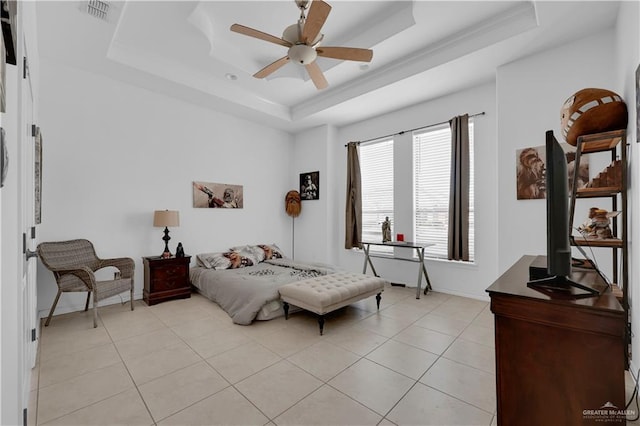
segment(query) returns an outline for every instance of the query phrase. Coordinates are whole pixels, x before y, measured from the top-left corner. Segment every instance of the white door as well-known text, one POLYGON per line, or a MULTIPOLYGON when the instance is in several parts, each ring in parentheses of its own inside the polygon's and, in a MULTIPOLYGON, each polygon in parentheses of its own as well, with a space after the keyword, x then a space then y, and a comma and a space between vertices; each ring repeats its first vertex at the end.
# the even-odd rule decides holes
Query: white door
POLYGON ((28 58, 25 46, 24 54, 25 58, 23 64, 24 68, 20 99, 22 115, 20 119, 22 160, 22 164, 20 200, 22 205, 21 227, 23 234, 23 253, 21 277, 21 288, 23 307, 23 322, 22 327, 23 339, 23 358, 25 363, 23 367, 23 397, 24 407, 28 406, 31 376, 31 370, 35 365, 37 349, 37 300, 36 281, 37 259, 29 255, 36 249, 35 196, 36 128, 33 123, 34 107, 32 84, 28 66, 28 58))

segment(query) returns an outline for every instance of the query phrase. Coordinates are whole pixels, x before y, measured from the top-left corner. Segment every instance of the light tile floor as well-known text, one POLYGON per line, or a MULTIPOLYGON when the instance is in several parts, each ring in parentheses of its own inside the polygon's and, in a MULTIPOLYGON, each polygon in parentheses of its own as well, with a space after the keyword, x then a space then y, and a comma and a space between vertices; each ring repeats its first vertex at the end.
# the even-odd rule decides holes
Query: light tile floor
POLYGON ((132 313, 128 304, 99 308, 99 327, 92 328, 91 313, 80 312, 53 317, 50 327, 42 327, 37 367, 33 370, 29 425, 318 425, 491 425, 496 424, 495 371, 493 317, 486 302, 432 292, 415 300, 415 289, 386 287, 379 312, 373 297, 333 313, 326 319, 325 334, 320 337, 315 315, 303 312, 248 326, 235 325, 219 306, 196 293, 189 299, 170 301, 150 307, 138 300, 132 313))

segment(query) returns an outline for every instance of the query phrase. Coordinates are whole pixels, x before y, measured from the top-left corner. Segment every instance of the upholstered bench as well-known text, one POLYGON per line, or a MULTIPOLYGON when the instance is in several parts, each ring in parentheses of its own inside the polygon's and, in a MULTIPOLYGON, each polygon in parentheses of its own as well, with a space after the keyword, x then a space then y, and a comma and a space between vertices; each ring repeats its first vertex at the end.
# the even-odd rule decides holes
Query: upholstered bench
POLYGON ((322 336, 324 325, 324 315, 345 306, 376 294, 377 308, 380 306, 381 294, 387 281, 378 277, 363 274, 345 273, 336 273, 327 275, 320 276, 284 285, 279 288, 285 314, 285 319, 288 319, 289 304, 299 307, 317 314, 320 332, 322 336))

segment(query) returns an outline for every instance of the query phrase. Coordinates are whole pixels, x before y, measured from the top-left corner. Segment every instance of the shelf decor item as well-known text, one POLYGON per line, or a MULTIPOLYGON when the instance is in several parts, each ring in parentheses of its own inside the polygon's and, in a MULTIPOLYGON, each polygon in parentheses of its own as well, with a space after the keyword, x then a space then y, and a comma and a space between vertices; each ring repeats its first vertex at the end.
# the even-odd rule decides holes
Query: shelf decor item
POLYGON ((168 247, 168 243, 170 239, 169 235, 169 231, 168 227, 175 227, 179 226, 179 211, 162 210, 154 211, 154 219, 153 223, 154 227, 165 227, 164 232, 164 237, 162 238, 165 242, 165 246, 164 251, 161 256, 163 258, 170 258, 171 254, 168 247))
POLYGON ((573 94, 566 100, 561 109, 561 126, 562 134, 570 145, 576 146, 578 136, 617 130, 627 129, 628 117, 627 106, 623 99, 616 93, 606 89, 590 88, 585 88, 573 94))

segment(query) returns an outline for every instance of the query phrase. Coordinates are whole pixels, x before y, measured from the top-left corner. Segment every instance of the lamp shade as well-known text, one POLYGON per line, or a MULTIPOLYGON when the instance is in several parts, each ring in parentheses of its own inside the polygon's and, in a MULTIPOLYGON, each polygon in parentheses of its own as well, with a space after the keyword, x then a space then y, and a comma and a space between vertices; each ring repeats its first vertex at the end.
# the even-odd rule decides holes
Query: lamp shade
POLYGON ((161 210, 154 211, 153 227, 175 227, 179 226, 179 211, 161 210))

